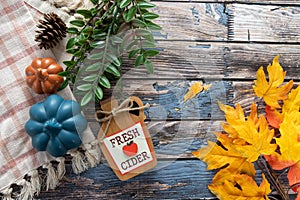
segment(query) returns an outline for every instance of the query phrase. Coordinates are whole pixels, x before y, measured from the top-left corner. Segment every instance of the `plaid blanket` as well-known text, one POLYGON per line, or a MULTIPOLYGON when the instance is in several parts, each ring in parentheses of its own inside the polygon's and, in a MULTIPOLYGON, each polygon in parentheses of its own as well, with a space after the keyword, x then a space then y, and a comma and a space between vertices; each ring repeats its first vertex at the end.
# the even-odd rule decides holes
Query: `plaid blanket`
MULTIPOLYGON (((1 82, 0 87, 0 191, 5 199, 10 199, 12 191, 10 185, 14 183, 22 186, 22 191, 16 196, 22 199, 28 199, 39 193, 41 185, 45 184, 47 189, 54 189, 64 174, 64 158, 53 158, 48 153, 35 151, 31 144, 31 140, 24 130, 24 125, 29 118, 29 108, 34 104, 45 99, 47 95, 37 95, 26 85, 25 78, 25 69, 35 57, 50 57, 54 58, 61 63, 64 58, 63 54, 64 50, 63 45, 59 46, 54 53, 59 56, 55 57, 52 51, 41 51, 34 40, 36 27, 35 20, 40 18, 42 14, 21 0, 13 0, 7 1, 5 0, 0 2, 0 44, 1 48, 0 55, 0 78, 1 82), (48 169, 47 178, 44 184, 41 180, 36 169, 41 166, 48 169), (53 167, 51 161, 55 160, 59 162, 58 166, 53 167), (25 174, 27 178, 24 180, 25 174)), ((73 157, 73 168, 75 172, 79 173, 88 168, 96 165, 99 161, 99 150, 98 145, 92 132, 88 128, 83 135, 83 144, 80 152, 75 150, 69 152, 73 157)), ((66 99, 73 98, 71 91, 68 88, 58 93, 66 99)))

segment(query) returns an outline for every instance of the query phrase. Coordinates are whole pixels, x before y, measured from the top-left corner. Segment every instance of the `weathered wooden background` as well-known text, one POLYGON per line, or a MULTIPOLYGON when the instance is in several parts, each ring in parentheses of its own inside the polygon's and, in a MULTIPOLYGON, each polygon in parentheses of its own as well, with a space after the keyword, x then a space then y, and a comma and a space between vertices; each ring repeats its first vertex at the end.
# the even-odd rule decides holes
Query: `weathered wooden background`
MULTIPOLYGON (((43 192, 38 198, 43 199, 172 199, 214 199, 207 187, 215 173, 205 171, 205 164, 191 156, 191 151, 195 150, 206 144, 207 140, 214 140, 213 131, 219 130, 223 117, 216 104, 217 100, 230 104, 239 103, 248 110, 251 102, 256 100, 253 94, 252 86, 256 71, 261 65, 265 66, 272 61, 273 57, 280 53, 280 62, 287 72, 287 79, 293 79, 297 82, 300 78, 300 53, 299 49, 300 39, 300 1, 296 0, 247 0, 243 1, 229 0, 173 0, 169 1, 151 1, 158 6, 153 10, 161 16, 156 22, 163 27, 163 31, 154 32, 161 54, 154 58, 155 70, 154 75, 148 75, 144 69, 133 70, 129 63, 124 70, 124 92, 131 95, 138 95, 144 102, 148 102, 153 106, 146 111, 147 117, 147 123, 152 136, 159 162, 158 167, 151 171, 124 182, 119 181, 109 167, 104 163, 80 175, 69 174, 55 191, 43 192), (187 103, 183 103, 183 97, 192 83, 201 80, 206 84, 213 83, 212 87, 187 103)), ((88 114, 90 121, 96 121, 92 110, 88 114)), ((93 122, 93 129, 97 132, 97 122, 93 122)))

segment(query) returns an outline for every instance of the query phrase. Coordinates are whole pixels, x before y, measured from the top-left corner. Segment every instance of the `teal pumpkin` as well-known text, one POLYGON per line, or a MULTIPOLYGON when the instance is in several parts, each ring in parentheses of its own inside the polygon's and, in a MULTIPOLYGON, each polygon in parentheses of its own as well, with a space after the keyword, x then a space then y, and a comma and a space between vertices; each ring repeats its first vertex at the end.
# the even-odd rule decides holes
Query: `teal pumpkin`
POLYGON ((39 151, 46 151, 55 157, 63 156, 68 150, 76 148, 80 146, 82 142, 80 136, 83 131, 87 128, 87 121, 81 113, 80 107, 78 103, 72 100, 64 100, 60 95, 54 94, 48 97, 44 102, 40 102, 35 104, 31 107, 29 112, 30 118, 25 125, 25 129, 28 134, 32 139, 32 144, 35 149, 39 151))

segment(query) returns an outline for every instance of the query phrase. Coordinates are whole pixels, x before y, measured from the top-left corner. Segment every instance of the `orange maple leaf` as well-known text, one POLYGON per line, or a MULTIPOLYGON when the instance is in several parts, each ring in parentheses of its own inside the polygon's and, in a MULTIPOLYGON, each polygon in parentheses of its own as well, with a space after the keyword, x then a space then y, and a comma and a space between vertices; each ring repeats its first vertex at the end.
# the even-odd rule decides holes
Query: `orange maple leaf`
POLYGON ((247 175, 243 174, 238 174, 240 175, 234 175, 233 177, 233 181, 231 180, 225 180, 223 184, 212 184, 208 186, 212 193, 216 195, 219 199, 224 200, 231 200, 235 199, 242 200, 260 200, 264 199, 267 200, 269 199, 267 195, 271 192, 270 185, 267 180, 266 180, 264 175, 262 175, 262 181, 259 187, 258 185, 257 185, 253 178, 247 175))
POLYGON ((272 107, 276 108, 280 108, 280 105, 278 103, 279 100, 283 100, 287 98, 287 93, 289 92, 293 85, 293 81, 292 80, 287 83, 288 84, 282 85, 286 74, 283 70, 281 66, 278 61, 279 57, 279 55, 273 59, 273 61, 272 65, 268 64, 267 69, 269 77, 269 82, 267 82, 263 67, 259 68, 256 75, 257 79, 254 81, 255 85, 253 88, 257 96, 263 98, 266 104, 272 107))

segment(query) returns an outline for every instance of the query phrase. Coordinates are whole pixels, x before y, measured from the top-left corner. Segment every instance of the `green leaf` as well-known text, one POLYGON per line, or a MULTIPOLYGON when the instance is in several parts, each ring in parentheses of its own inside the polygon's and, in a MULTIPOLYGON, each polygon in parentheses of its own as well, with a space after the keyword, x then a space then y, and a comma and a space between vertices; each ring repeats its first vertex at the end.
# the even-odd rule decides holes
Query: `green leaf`
POLYGON ((102 58, 104 53, 105 52, 100 52, 98 53, 94 53, 89 55, 88 58, 90 60, 97 60, 102 58))
POLYGON ((66 52, 70 54, 73 54, 79 50, 77 49, 67 49, 66 52))
POLYGON ((91 89, 92 88, 92 84, 88 83, 86 84, 85 84, 77 86, 77 89, 81 91, 87 91, 91 89))
POLYGON ((81 101, 81 106, 85 106, 86 105, 92 100, 93 96, 93 95, 92 91, 89 91, 89 92, 85 94, 81 101))
POLYGON ((117 77, 120 77, 121 75, 119 71, 115 66, 111 65, 110 65, 104 70, 107 72, 117 77))
POLYGON ((66 45, 66 49, 68 49, 72 48, 75 44, 77 39, 75 38, 70 38, 67 43, 66 45))
POLYGON ((100 40, 104 40, 106 37, 106 33, 103 33, 95 34, 95 32, 92 36, 92 38, 100 40))
POLYGON ((73 68, 75 66, 76 62, 71 60, 69 61, 63 61, 63 64, 70 68, 73 68))
POLYGON ((83 54, 84 53, 80 50, 79 50, 73 53, 74 58, 75 57, 81 57, 83 54))
POLYGON ((103 98, 103 90, 98 86, 97 86, 94 92, 97 98, 100 100, 103 98))
POLYGON ((137 56, 135 63, 135 67, 137 67, 144 63, 145 61, 145 57, 141 54, 137 56))
POLYGON ((88 27, 84 28, 82 32, 88 34, 92 32, 93 30, 93 28, 91 27, 88 27))
POLYGON ((92 13, 88 10, 82 9, 78 9, 80 10, 76 10, 76 14, 77 13, 81 15, 86 19, 87 19, 92 17, 92 13))
POLYGON ((97 76, 97 74, 93 74, 89 75, 83 78, 84 81, 91 82, 96 80, 97 76))
POLYGON ((131 22, 131 23, 134 27, 143 28, 147 26, 145 22, 144 22, 139 19, 133 19, 131 22))
POLYGON ((143 14, 143 18, 146 20, 151 20, 155 19, 159 17, 159 15, 154 13, 148 12, 143 14))
POLYGON ((150 21, 147 21, 146 23, 148 28, 152 30, 161 30, 161 27, 158 25, 150 21))
POLYGON ((130 59, 134 57, 139 50, 140 52, 140 49, 137 49, 130 51, 128 57, 129 59, 130 57, 130 59))
POLYGON ((99 0, 91 0, 91 2, 95 5, 97 5, 99 2, 99 0))
POLYGON ((147 57, 152 57, 159 54, 160 52, 156 50, 147 50, 144 52, 144 56, 147 57))
POLYGON ((141 2, 140 2, 136 5, 141 9, 147 9, 156 7, 156 5, 148 2, 147 1, 143 1, 141 2))
POLYGON ((68 86, 68 79, 67 80, 66 78, 60 86, 58 90, 59 91, 60 91, 64 89, 68 86))
POLYGON ((75 25, 73 26, 83 27, 85 23, 83 22, 85 21, 79 20, 74 20, 70 21, 70 24, 75 25))
POLYGON ((152 74, 154 71, 154 69, 152 61, 148 60, 147 59, 144 63, 144 65, 146 68, 148 72, 152 74))
POLYGON ((73 34, 77 34, 79 32, 77 28, 73 27, 71 27, 67 29, 67 33, 73 34))
POLYGON ((89 66, 85 69, 85 71, 90 72, 94 71, 98 71, 101 67, 101 62, 97 62, 89 66))
POLYGON ((94 41, 96 42, 92 42, 91 45, 93 48, 100 49, 104 47, 105 47, 105 41, 94 41))
POLYGON ((112 63, 119 67, 121 64, 121 63, 117 56, 113 54, 107 54, 107 60, 112 63))
POLYGON ((131 2, 131 0, 123 0, 119 1, 119 4, 118 4, 120 8, 123 8, 128 6, 131 2))
POLYGON ((145 40, 143 41, 142 42, 142 47, 145 48, 155 48, 156 46, 157 45, 153 42, 151 41, 145 40))
POLYGON ((128 22, 132 20, 136 14, 137 10, 136 6, 132 6, 128 11, 129 12, 123 12, 123 17, 126 22, 128 22))
POLYGON ((152 32, 146 29, 136 29, 135 32, 136 35, 139 36, 144 37, 142 36, 147 36, 152 35, 152 32))
POLYGON ((111 87, 110 82, 107 78, 107 77, 103 75, 103 77, 102 75, 99 81, 100 85, 101 85, 106 88, 110 88, 111 87))
POLYGON ((63 72, 59 72, 58 75, 64 77, 66 77, 72 72, 68 71, 61 71, 63 72))

